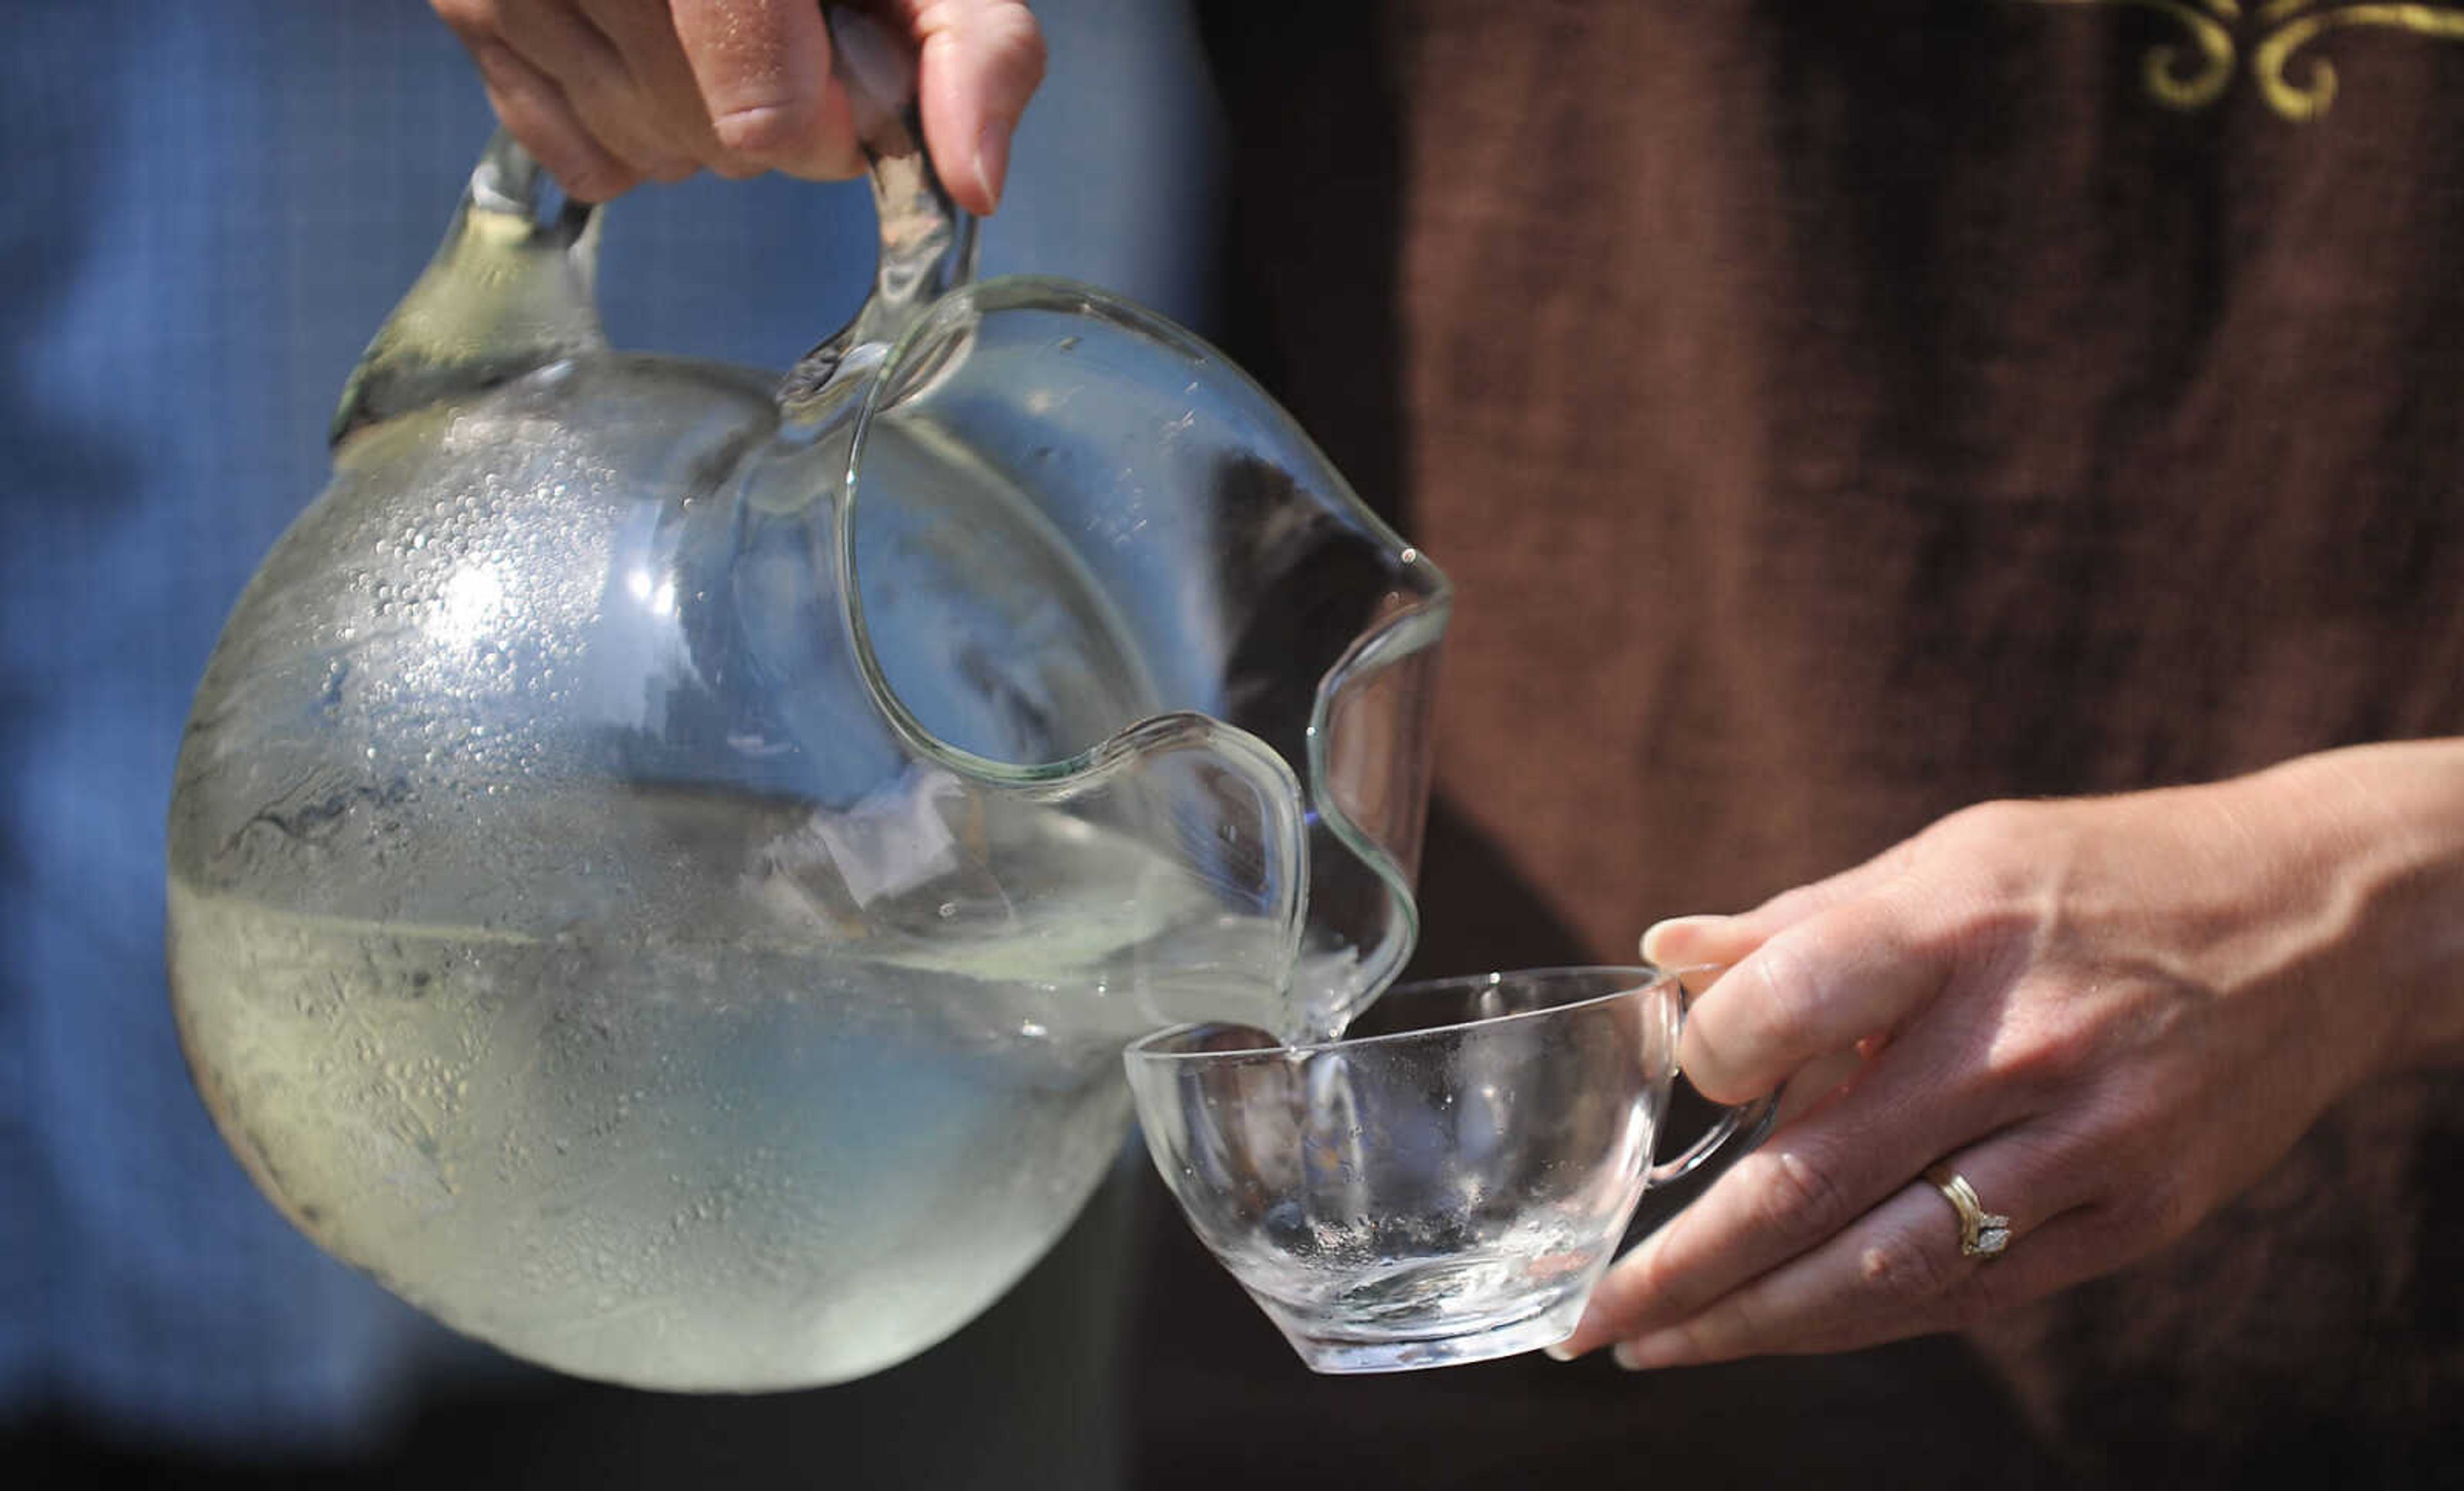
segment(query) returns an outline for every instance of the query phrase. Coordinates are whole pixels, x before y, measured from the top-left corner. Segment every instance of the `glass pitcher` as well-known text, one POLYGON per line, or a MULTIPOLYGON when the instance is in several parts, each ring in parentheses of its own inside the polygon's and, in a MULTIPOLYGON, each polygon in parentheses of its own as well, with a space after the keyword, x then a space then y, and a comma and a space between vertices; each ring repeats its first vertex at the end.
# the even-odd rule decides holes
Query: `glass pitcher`
MULTIPOLYGON (((505 137, 489 145, 436 257, 374 340, 343 394, 331 485, 282 538, 236 605, 197 692, 169 818, 169 970, 182 1040, 209 1108, 262 1190, 310 1236, 447 1323, 521 1356, 582 1375, 674 1390, 759 1390, 843 1381, 911 1356, 972 1319, 1058 1238, 1116 1154, 1127 1116, 1117 1051, 1133 1035, 1188 1018, 1327 1034, 1390 981, 1408 952, 1443 577, 1367 511, 1280 409, 1195 336, 1092 288, 1042 278, 971 283, 974 230, 934 179, 910 103, 859 109, 883 237, 879 277, 861 313, 785 377, 609 349, 590 300, 598 212, 544 207, 541 171, 505 137)), ((863 97, 908 99, 912 85, 855 37, 863 97)))

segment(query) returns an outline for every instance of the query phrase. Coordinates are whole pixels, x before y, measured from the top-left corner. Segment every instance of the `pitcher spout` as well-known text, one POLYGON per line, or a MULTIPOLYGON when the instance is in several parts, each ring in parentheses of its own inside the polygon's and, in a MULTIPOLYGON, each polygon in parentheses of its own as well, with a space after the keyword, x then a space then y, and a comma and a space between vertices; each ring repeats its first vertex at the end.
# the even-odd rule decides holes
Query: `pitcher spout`
POLYGON ((962 775, 1095 815, 1147 847, 1158 875, 1217 907, 1166 942, 1144 942, 1132 968, 1144 1017, 1243 1019, 1301 1036, 1336 1029, 1399 972, 1418 933, 1412 896, 1429 774, 1429 706, 1450 592, 1441 572, 1374 516, 1285 412, 1222 357, 1181 327, 1079 284, 1016 278, 950 292, 891 350, 856 418, 835 536, 853 644, 880 709, 915 752, 962 775), (1233 987, 1275 989, 1272 1014, 1223 1006, 1233 987))

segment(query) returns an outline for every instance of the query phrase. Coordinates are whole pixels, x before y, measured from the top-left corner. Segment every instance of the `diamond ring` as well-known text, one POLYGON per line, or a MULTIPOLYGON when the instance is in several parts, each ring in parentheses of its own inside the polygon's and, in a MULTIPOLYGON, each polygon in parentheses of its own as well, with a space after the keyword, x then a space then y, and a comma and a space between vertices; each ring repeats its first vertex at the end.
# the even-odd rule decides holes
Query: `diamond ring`
POLYGON ((1946 1164, 1938 1162, 1925 1170, 1925 1179, 1933 1185, 1957 1213, 1961 1229, 1961 1250, 1964 1257, 1991 1259, 2002 1255, 2012 1239, 2010 1217, 1986 1212, 1971 1183, 1946 1164))

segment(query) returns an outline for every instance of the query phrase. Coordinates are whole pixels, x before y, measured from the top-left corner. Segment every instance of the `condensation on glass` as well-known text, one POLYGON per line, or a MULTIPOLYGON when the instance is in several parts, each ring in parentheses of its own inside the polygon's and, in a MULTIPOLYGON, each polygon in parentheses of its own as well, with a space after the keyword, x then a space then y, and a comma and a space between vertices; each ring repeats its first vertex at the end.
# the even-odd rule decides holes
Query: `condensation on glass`
POLYGON ((947 203, 902 111, 868 116, 884 254, 873 296, 786 378, 608 348, 590 298, 598 213, 542 206, 548 184, 509 140, 492 143, 436 257, 379 334, 344 393, 331 486, 282 538, 235 608, 198 693, 179 763, 170 827, 171 973, 182 1037, 207 1103, 261 1187, 310 1235, 442 1320, 519 1355, 591 1377, 686 1390, 756 1390, 845 1380, 913 1355, 975 1316, 1051 1245, 1114 1158, 1126 1121, 1121 1043, 1177 1019, 1224 1019, 1303 1035, 1335 1030, 1392 978, 1407 955, 1443 577, 1364 509, 1285 412, 1197 338, 1096 289, 1044 279, 971 282, 973 225, 947 203))

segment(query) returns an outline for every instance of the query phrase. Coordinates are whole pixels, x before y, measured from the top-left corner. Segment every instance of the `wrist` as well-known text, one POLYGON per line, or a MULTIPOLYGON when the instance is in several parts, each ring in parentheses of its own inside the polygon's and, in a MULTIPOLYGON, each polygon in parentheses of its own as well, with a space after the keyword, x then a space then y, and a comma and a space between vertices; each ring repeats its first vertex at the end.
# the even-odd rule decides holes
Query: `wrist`
POLYGON ((2350 1012, 2357 1019, 2381 1012, 2380 1071, 2464 1065, 2464 739, 2362 746, 2297 759, 2244 781, 2266 793, 2293 831, 2306 838, 2324 909, 2342 932, 2329 974, 2351 997, 2378 1008, 2350 1012))

